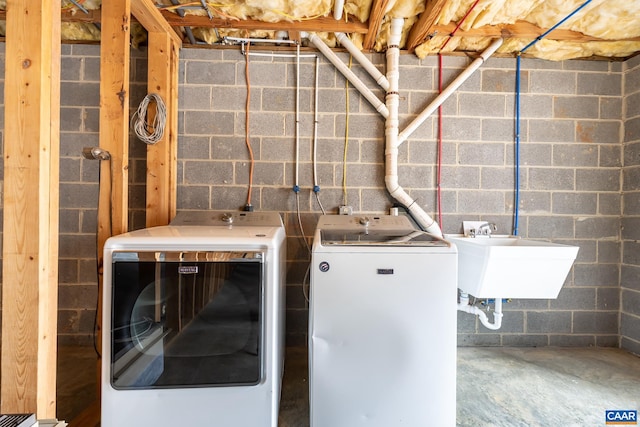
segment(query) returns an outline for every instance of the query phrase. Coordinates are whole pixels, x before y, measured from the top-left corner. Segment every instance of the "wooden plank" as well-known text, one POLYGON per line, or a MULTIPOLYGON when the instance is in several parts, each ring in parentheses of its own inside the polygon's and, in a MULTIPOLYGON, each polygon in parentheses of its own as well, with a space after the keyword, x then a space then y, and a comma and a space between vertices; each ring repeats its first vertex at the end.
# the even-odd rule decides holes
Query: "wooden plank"
POLYGON ((176 199, 177 149, 177 97, 178 75, 178 48, 175 42, 165 33, 159 33, 151 32, 149 36, 148 63, 148 93, 156 93, 162 98, 166 106, 167 116, 165 131, 162 139, 155 144, 147 146, 146 226, 149 227, 168 224, 175 214, 176 199))
POLYGON ((5 83, 3 265, 2 355, 1 360, 0 412, 5 413, 35 413, 39 419, 56 418, 57 293, 58 277, 59 153, 60 0, 16 0, 7 4, 5 83))
POLYGON ((370 13, 368 31, 365 35, 363 43, 363 50, 367 51, 373 49, 378 34, 387 8, 390 0, 374 0, 370 13))
POLYGON ((171 26, 181 26, 215 28, 227 28, 257 30, 289 30, 299 31, 362 33, 367 33, 368 29, 368 25, 358 22, 345 22, 341 20, 336 20, 332 17, 322 17, 310 20, 289 22, 285 21, 279 22, 266 22, 247 19, 248 20, 239 20, 216 18, 210 19, 206 16, 188 15, 181 17, 174 13, 167 11, 161 11, 162 15, 171 26))
POLYGON ((413 52, 417 46, 423 43, 429 35, 433 33, 435 24, 443 9, 449 0, 426 0, 425 9, 411 29, 405 46, 409 51, 413 52))
POLYGON ((181 45, 182 39, 165 20, 155 5, 152 0, 131 0, 131 12, 149 33, 165 33, 172 37, 173 41, 179 45, 181 45))
MULTIPOLYGON (((518 21, 513 24, 489 25, 467 30, 463 30, 459 29, 456 33, 456 37, 490 37, 495 38, 499 37, 506 38, 519 38, 532 40, 542 35, 547 30, 525 21, 518 21)), ((583 42, 592 41, 612 41, 586 35, 582 33, 570 30, 556 29, 549 33, 545 38, 550 40, 583 42)), ((445 25, 437 25, 433 27, 434 31, 441 35, 451 34, 455 28, 456 24, 452 23, 445 25)), ((638 41, 640 37, 625 40, 638 41)))
MULTIPOLYGON (((102 351, 102 318, 103 304, 102 300, 103 278, 103 248, 106 240, 113 235, 121 234, 128 230, 128 180, 129 158, 129 85, 130 53, 130 0, 111 0, 102 4, 103 23, 101 27, 100 88, 100 128, 99 145, 110 153, 110 160, 101 160, 100 186, 98 210, 97 256, 99 297, 97 310, 96 341, 99 355, 102 351)), ((100 398, 101 370, 101 357, 97 361, 98 388, 98 403, 100 398)))

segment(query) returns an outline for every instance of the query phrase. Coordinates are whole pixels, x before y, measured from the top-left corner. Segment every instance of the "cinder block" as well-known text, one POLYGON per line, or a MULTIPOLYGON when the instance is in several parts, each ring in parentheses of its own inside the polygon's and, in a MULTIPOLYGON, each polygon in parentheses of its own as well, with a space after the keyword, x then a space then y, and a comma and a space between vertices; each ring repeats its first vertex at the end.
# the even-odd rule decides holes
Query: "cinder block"
POLYGON ((360 194, 360 201, 361 205, 359 211, 362 212, 388 212, 388 209, 394 204, 394 199, 385 191, 381 189, 361 189, 360 194))
MULTIPOLYGON (((481 69, 481 75, 482 79, 481 84, 481 88, 483 92, 502 92, 513 93, 515 89, 515 67, 512 69, 503 70, 487 69, 481 69)), ((520 75, 521 90, 529 87, 528 79, 529 71, 523 71, 520 75)), ((494 64, 497 64, 493 57, 486 66, 489 67, 494 64)))
MULTIPOLYGON (((541 94, 529 95, 525 94, 520 96, 520 115, 521 119, 534 118, 551 118, 553 115, 553 101, 554 97, 550 95, 539 95, 541 94)), ((515 115, 515 107, 514 105, 513 113, 510 109, 507 113, 515 115)), ((513 104, 515 105, 515 99, 513 104)))
POLYGON ((480 189, 480 168, 476 166, 443 166, 441 171, 442 177, 442 188, 445 189, 480 189))
POLYGON ((599 312, 590 312, 576 311, 574 314, 573 323, 574 333, 611 334, 616 334, 618 331, 618 315, 617 311, 599 312))
POLYGON ((207 159, 211 158, 210 153, 210 137, 206 136, 185 136, 180 138, 178 145, 178 157, 181 159, 191 159, 195 160, 200 159, 207 159))
POLYGON ((216 185, 224 184, 228 185, 233 183, 233 166, 230 162, 214 161, 184 161, 184 174, 185 184, 216 185))
POLYGON ((624 142, 629 142, 640 141, 640 117, 629 119, 625 121, 624 132, 624 142))
POLYGON ((489 142, 497 141, 514 141, 515 135, 515 127, 513 119, 487 118, 483 118, 481 124, 482 127, 481 140, 489 142))
MULTIPOLYGON (((430 68, 422 67, 402 67, 400 72, 399 85, 399 90, 402 92, 427 90, 428 92, 438 86, 434 86, 434 73, 438 73, 430 68)), ((437 74, 435 78, 437 82, 437 74)))
MULTIPOLYGON (((261 209, 270 211, 291 212, 295 211, 295 195, 291 188, 284 188, 266 187, 262 189, 260 197, 260 207, 261 209)), ((295 257, 292 252, 291 258, 300 259, 302 257, 295 257)))
MULTIPOLYGON (((547 143, 521 142, 519 150, 520 150, 520 166, 552 166, 552 145, 547 143)), ((526 174, 521 168, 521 178, 523 181, 526 177, 526 174)), ((511 157, 511 162, 513 162, 514 153, 511 157)))
POLYGON ((631 339, 636 341, 634 348, 640 348, 638 341, 640 341, 640 316, 638 316, 634 313, 630 313, 622 312, 620 320, 621 321, 620 328, 620 333, 624 338, 631 339))
POLYGON ((60 183, 60 206, 66 208, 95 208, 97 201, 97 197, 96 186, 92 184, 74 183, 60 183))
POLYGON ((619 96, 622 94, 622 79, 621 74, 597 73, 578 73, 577 78, 577 94, 619 96))
POLYGON ((227 112, 193 111, 188 111, 184 113, 184 131, 186 134, 197 135, 234 135, 234 130, 235 114, 227 112))
MULTIPOLYGON (((346 99, 346 90, 343 88, 328 88, 319 90, 318 99, 318 111, 321 112, 339 114, 346 114, 347 110, 346 99)), ((360 95, 353 88, 349 90, 349 104, 348 109, 349 113, 359 113, 360 95)))
POLYGON ((616 288, 596 288, 597 296, 597 310, 619 310, 620 304, 620 290, 616 288))
MULTIPOLYGON (((287 82, 287 64, 282 63, 253 62, 250 66, 250 82, 251 86, 274 87, 288 87, 287 82)), ((245 74, 244 65, 236 67, 237 73, 236 82, 244 82, 245 74)))
POLYGON ((574 179, 574 170, 567 168, 536 168, 532 167, 528 169, 528 189, 533 190, 575 190, 574 179))
POLYGON ((600 168, 596 170, 582 169, 576 169, 576 190, 581 191, 604 191, 619 192, 622 187, 620 180, 619 168, 600 168))
POLYGON ((477 334, 464 334, 458 333, 457 338, 457 347, 474 347, 478 346, 482 347, 497 346, 501 346, 501 335, 497 333, 477 334))
POLYGON ((576 94, 577 82, 576 77, 577 73, 573 72, 559 71, 536 70, 538 71, 529 71, 530 93, 537 94, 552 94, 556 95, 561 94, 576 94))
POLYGON ((592 144, 580 144, 573 143, 569 144, 554 144, 553 149, 553 166, 590 166, 594 167, 597 166, 598 160, 598 147, 592 144))
POLYGON ((621 97, 613 97, 599 96, 600 104, 600 112, 599 119, 605 119, 617 120, 621 119, 622 105, 623 105, 621 97))
MULTIPOLYGON (((212 102, 211 86, 207 85, 184 85, 180 87, 180 93, 178 99, 179 104, 178 108, 182 110, 210 110, 212 102)), ((234 99, 232 98, 227 98, 227 102, 234 99)), ((220 87, 228 90, 226 87, 220 87)))
POLYGON ((637 92, 630 95, 624 97, 624 104, 625 118, 628 118, 640 116, 640 92, 637 92))
MULTIPOLYGON (((242 208, 247 203, 248 187, 246 186, 212 186, 210 189, 210 209, 219 210, 237 210, 242 208)), ((251 203, 256 210, 261 209, 260 202, 260 194, 255 187, 252 192, 251 203)))
POLYGON ((514 186, 514 172, 512 168, 496 167, 481 167, 481 188, 489 190, 494 189, 511 190, 514 186))
POLYGON ((619 144, 621 140, 622 130, 622 125, 620 121, 593 121, 581 120, 576 122, 576 141, 592 143, 600 143, 619 144))
POLYGON ((61 106, 95 106, 99 105, 100 99, 100 86, 96 83, 74 82, 62 82, 60 89, 61 93, 60 100, 61 106))
POLYGON ((520 191, 520 207, 522 213, 529 214, 547 214, 551 213, 551 193, 547 191, 520 191))
POLYGON ((591 347, 595 346, 595 335, 550 335, 549 345, 553 346, 562 347, 577 347, 584 348, 591 347))
POLYGON ((73 158, 61 157, 59 163, 60 167, 59 171, 60 175, 59 181, 63 183, 76 182, 80 181, 80 170, 81 160, 78 158, 73 158))
POLYGON ((87 82, 100 82, 100 60, 99 56, 97 57, 85 57, 83 62, 82 81, 87 82))
POLYGON ((528 216, 528 223, 526 229, 526 236, 530 238, 551 239, 559 239, 574 238, 574 222, 573 217, 567 216, 551 215, 553 216, 528 216))
MULTIPOLYGON (((615 216, 608 216, 606 217, 595 217, 579 218, 576 222, 576 238, 609 239, 619 239, 620 235, 620 218, 615 216)), ((619 258, 611 261, 614 262, 619 262, 619 258)), ((605 262, 605 261, 599 259, 599 262, 605 262)))
POLYGON ((480 144, 476 143, 461 143, 458 144, 458 150, 459 162, 463 164, 478 164, 483 166, 492 165, 505 165, 505 144, 501 143, 484 143, 480 144))
POLYGON ((482 214, 501 214, 505 212, 505 194, 501 191, 493 191, 485 190, 480 192, 478 191, 468 191, 462 190, 458 192, 458 209, 463 212, 482 214))
POLYGON ((506 334, 502 335, 502 345, 508 347, 539 347, 548 346, 549 339, 548 335, 538 334, 519 334, 506 334))
POLYGON ((460 93, 458 97, 458 107, 460 115, 466 116, 493 117, 505 117, 506 99, 504 95, 496 94, 472 93, 460 93))
POLYGON ((242 84, 236 81, 236 72, 237 64, 234 62, 217 62, 213 64, 207 61, 194 60, 185 62, 185 82, 188 84, 226 85, 242 84))
POLYGON ((59 232, 69 234, 74 233, 78 233, 80 230, 80 209, 61 208, 60 211, 59 228, 59 232))
POLYGON ((66 56, 62 56, 61 60, 60 81, 76 81, 80 80, 81 76, 81 71, 83 63, 83 58, 66 56))
POLYGON ((618 241, 597 240, 598 254, 598 262, 605 263, 615 263, 621 261, 621 243, 618 241))
POLYGON ((202 210, 209 209, 209 187, 202 185, 179 185, 177 191, 177 203, 180 209, 193 209, 202 210))
POLYGON ((554 118, 587 118, 596 119, 599 117, 600 107, 599 98, 594 96, 582 96, 578 97, 574 96, 559 96, 554 98, 554 118))
POLYGON ((571 311, 546 311, 542 312, 534 311, 528 311, 526 314, 526 333, 571 333, 571 311))
POLYGON ((550 310, 594 310, 596 307, 596 288, 572 287, 564 286, 560 291, 558 298, 554 300, 550 300, 550 310))
POLYGON ((618 168, 622 167, 623 163, 623 147, 618 145, 611 145, 599 145, 599 153, 600 153, 598 166, 603 167, 613 167, 618 168))
POLYGON ((623 215, 640 215, 640 191, 628 191, 630 192, 625 192, 624 197, 624 210, 623 215))
MULTIPOLYGON (((623 171, 623 191, 625 191, 625 203, 626 205, 628 192, 634 192, 638 190, 636 183, 640 182, 640 167, 635 166, 631 167, 623 168, 622 173, 623 171)), ((633 198, 630 202, 634 204, 633 198)), ((625 211, 626 213, 626 206, 625 211)))
MULTIPOLYGON (((552 212, 556 214, 589 215, 595 215, 597 208, 597 193, 555 192, 552 196, 552 212)), ((586 237, 583 235, 578 235, 579 223, 585 221, 578 221, 576 224, 576 237, 586 237)))
POLYGON ((59 254, 60 258, 79 259, 96 253, 96 239, 95 235, 87 234, 63 234, 65 233, 59 235, 59 254))
POLYGON ((619 266, 616 264, 574 264, 574 278, 576 286, 592 286, 599 287, 612 286, 617 286, 619 273, 619 266))
POLYGON ((537 120, 529 119, 529 141, 534 142, 558 142, 575 141, 575 126, 573 120, 537 120))

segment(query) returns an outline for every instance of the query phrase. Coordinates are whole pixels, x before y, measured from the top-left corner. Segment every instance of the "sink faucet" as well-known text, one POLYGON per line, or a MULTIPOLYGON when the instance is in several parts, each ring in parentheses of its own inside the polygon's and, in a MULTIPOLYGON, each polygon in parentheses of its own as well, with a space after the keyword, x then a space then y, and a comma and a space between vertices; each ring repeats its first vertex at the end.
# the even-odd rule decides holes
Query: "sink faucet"
POLYGON ((471 237, 475 237, 479 235, 488 236, 490 237, 492 232, 497 230, 497 227, 495 223, 492 223, 486 222, 482 224, 476 229, 471 229, 470 232, 471 237))

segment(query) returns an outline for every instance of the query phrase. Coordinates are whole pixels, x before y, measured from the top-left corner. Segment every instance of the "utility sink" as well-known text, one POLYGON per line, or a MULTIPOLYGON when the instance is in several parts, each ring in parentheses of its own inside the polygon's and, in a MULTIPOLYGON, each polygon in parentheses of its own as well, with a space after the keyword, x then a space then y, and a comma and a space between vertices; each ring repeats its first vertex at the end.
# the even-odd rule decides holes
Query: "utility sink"
POLYGON ((511 298, 556 299, 578 253, 579 247, 526 239, 522 239, 516 236, 500 235, 469 237, 461 235, 447 235, 445 239, 455 244, 458 251, 458 286, 461 290, 478 298, 511 298))

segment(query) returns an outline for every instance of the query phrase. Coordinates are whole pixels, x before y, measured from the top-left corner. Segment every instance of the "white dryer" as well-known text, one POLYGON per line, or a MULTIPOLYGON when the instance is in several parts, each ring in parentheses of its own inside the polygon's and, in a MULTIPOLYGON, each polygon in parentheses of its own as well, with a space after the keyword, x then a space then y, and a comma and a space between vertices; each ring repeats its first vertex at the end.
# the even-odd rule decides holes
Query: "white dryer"
POLYGON ((281 217, 276 213, 242 212, 186 212, 178 215, 171 225, 135 231, 107 239, 104 252, 104 289, 102 373, 102 427, 176 426, 247 427, 277 427, 284 358, 285 233, 281 217))
POLYGON ((456 383, 457 255, 455 245, 415 229, 405 216, 321 216, 315 233, 312 251, 309 338, 310 415, 311 427, 395 427, 454 426, 456 422, 456 383))

